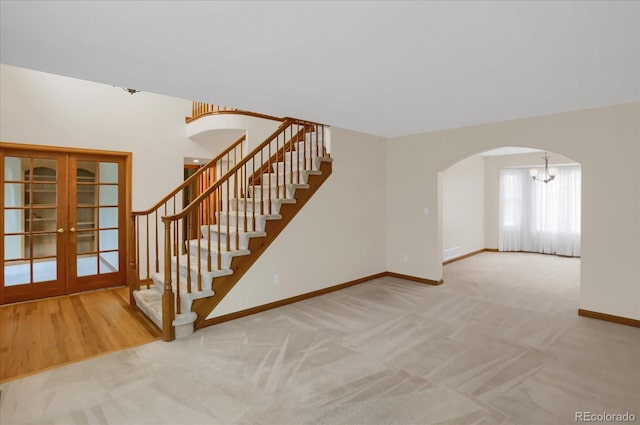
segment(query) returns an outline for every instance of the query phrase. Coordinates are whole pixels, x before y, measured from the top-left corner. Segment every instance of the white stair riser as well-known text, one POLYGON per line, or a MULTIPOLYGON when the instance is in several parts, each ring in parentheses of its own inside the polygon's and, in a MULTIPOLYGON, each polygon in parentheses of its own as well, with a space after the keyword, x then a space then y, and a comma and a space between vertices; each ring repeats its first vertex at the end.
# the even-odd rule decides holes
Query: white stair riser
MULTIPOLYGON (((243 249, 247 249, 249 244, 250 237, 245 233, 239 231, 239 246, 236 246, 236 234, 233 230, 229 236, 229 250, 243 249)), ((218 245, 218 235, 217 226, 211 226, 209 230, 211 234, 210 240, 211 240, 212 249, 217 249, 218 245)), ((220 227, 220 241, 221 251, 226 250, 226 242, 227 238, 226 225, 220 227)), ((207 226, 202 226, 201 230, 203 239, 207 239, 206 230, 207 232, 207 226)))
MULTIPOLYGON (((226 212, 219 212, 221 213, 216 213, 216 215, 220 221, 221 226, 226 226, 227 222, 231 226, 236 227, 242 231, 246 230, 251 231, 255 230, 260 231, 264 231, 266 224, 266 219, 264 216, 260 216, 256 215, 254 221, 250 213, 246 218, 246 224, 245 221, 245 217, 241 216, 236 217, 235 212, 228 213, 226 212)), ((236 237, 233 233, 230 237, 236 237)))
MULTIPOLYGON (((200 271, 203 281, 203 288, 207 289, 211 289, 212 273, 207 270, 206 264, 202 264, 200 271), (205 282, 206 279, 209 282, 205 282)), ((185 258, 180 259, 179 269, 181 285, 186 285, 186 278, 188 273, 187 262, 185 258)), ((197 257, 194 257, 190 263, 190 271, 192 284, 194 289, 197 282, 198 273, 197 262, 197 257)), ((222 269, 229 269, 231 262, 231 256, 223 254, 221 257, 222 269)), ((211 266, 213 271, 217 269, 217 257, 212 255, 211 266)), ((176 257, 172 257, 172 272, 175 272, 177 264, 176 257)), ((205 263, 206 257, 201 260, 205 263)))
MULTIPOLYGON (((192 302, 191 298, 185 297, 181 297, 181 306, 182 312, 190 311, 192 302)), ((153 289, 160 293, 160 296, 164 291, 164 286, 163 282, 153 276, 152 279, 154 284, 152 288, 153 289)), ((181 278, 181 288, 186 288, 186 279, 181 278)), ((176 279, 175 274, 174 274, 172 279, 173 287, 176 287, 175 283, 176 279)), ((174 307, 177 309, 177 302, 174 307)), ((196 288, 194 285, 194 291, 196 288)), ((161 313, 159 316, 161 317, 161 313)), ((162 327, 161 325, 158 327, 162 327)))
POLYGON ((272 165, 273 172, 280 174, 285 173, 292 171, 303 170, 318 170, 316 158, 312 159, 307 157, 306 161, 295 161, 291 162, 289 161, 279 162, 272 165))
POLYGON ((238 200, 238 203, 232 202, 232 211, 236 211, 236 207, 242 213, 246 212, 251 214, 255 208, 256 213, 261 214, 278 214, 280 210, 282 204, 282 200, 278 200, 274 199, 271 200, 271 211, 269 211, 269 199, 262 199, 262 211, 261 208, 261 199, 257 198, 247 198, 245 208, 245 200, 243 199, 238 200))
POLYGON ((280 185, 292 183, 301 184, 306 184, 308 180, 308 173, 304 170, 300 170, 300 174, 295 170, 290 174, 288 169, 286 173, 282 173, 278 174, 275 173, 265 174, 262 175, 261 180, 264 187, 270 183, 272 187, 277 184, 280 185))
POLYGON ((299 149, 292 152, 286 152, 284 156, 283 160, 287 161, 287 162, 292 160, 297 161, 310 160, 318 156, 313 152, 308 149, 303 150, 299 149))
POLYGON ((268 192, 270 189, 271 195, 271 199, 282 198, 292 198, 295 191, 295 189, 287 185, 287 187, 283 186, 274 186, 270 188, 265 185, 261 187, 259 186, 250 186, 248 192, 249 196, 264 199, 268 199, 268 192))
MULTIPOLYGON (((231 262, 233 256, 223 247, 221 247, 221 268, 223 269, 230 268, 231 262)), ((197 240, 189 241, 190 253, 192 257, 192 268, 197 268, 198 247, 197 240)), ((208 261, 208 255, 209 251, 207 241, 201 239, 200 248, 200 259, 203 263, 208 261)), ((217 242, 215 245, 212 240, 211 247, 211 261, 212 269, 218 269, 217 258, 217 242)), ((181 267, 183 261, 181 258, 181 267)))
POLYGON ((297 144, 295 148, 296 152, 300 151, 304 151, 307 157, 323 156, 323 152, 325 149, 322 143, 316 144, 315 142, 311 143, 304 143, 300 142, 302 143, 297 144))

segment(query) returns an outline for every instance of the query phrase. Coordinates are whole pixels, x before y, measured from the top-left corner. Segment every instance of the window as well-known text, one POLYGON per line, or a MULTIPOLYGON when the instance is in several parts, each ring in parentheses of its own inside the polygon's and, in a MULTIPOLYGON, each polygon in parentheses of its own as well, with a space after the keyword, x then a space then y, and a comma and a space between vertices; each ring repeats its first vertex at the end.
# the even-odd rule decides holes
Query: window
POLYGON ((504 251, 528 251, 573 256, 580 256, 581 176, 580 166, 559 167, 556 179, 546 184, 534 181, 529 176, 529 169, 522 168, 502 169, 500 175, 500 207, 499 250, 504 251))

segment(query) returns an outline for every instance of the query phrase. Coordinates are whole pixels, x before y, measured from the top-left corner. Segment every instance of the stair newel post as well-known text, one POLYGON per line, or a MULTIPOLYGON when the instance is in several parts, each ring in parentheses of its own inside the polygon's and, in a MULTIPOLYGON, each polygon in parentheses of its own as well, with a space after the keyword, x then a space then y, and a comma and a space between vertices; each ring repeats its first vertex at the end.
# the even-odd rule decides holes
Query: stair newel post
POLYGON ((162 326, 163 340, 168 342, 175 339, 175 330, 173 326, 173 321, 175 317, 175 305, 171 277, 171 247, 172 243, 171 238, 171 220, 163 216, 164 232, 164 290, 162 296, 162 326))
POLYGON ((132 213, 130 217, 129 258, 129 271, 127 280, 128 280, 130 289, 129 293, 130 299, 130 305, 135 305, 135 301, 132 293, 140 289, 140 285, 135 253, 137 244, 135 228, 136 228, 136 215, 132 213))
POLYGON ((180 295, 180 250, 179 252, 180 247, 179 238, 180 238, 179 231, 179 222, 175 222, 173 227, 174 241, 176 264, 176 310, 177 314, 181 314, 180 295))

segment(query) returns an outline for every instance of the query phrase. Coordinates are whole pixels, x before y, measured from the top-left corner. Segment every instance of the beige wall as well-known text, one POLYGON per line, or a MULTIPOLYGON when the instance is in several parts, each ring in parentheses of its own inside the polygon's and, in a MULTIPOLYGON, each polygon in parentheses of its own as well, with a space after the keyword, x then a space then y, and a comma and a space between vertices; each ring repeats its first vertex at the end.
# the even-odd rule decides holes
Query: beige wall
MULTIPOLYGON (((148 208, 183 180, 183 157, 210 158, 237 138, 237 131, 220 131, 230 137, 228 143, 210 136, 196 143, 186 137, 184 117, 191 113, 191 102, 144 92, 129 96, 121 88, 1 65, 0 70, 0 141, 125 151, 133 151, 133 209, 148 208)), ((333 128, 331 154, 335 161, 333 174, 256 263, 215 311, 214 316, 248 308, 385 271, 386 219, 386 139, 333 128), (275 272, 281 276, 279 286, 272 283, 275 272)), ((271 133, 275 128, 272 122, 257 126, 244 121, 249 134, 271 133)), ((239 126, 226 123, 223 128, 239 126)))
POLYGON ((186 137, 184 117, 191 114, 191 101, 143 92, 131 95, 117 87, 3 65, 0 66, 0 140, 6 142, 133 152, 133 209, 145 209, 151 206, 183 180, 183 157, 211 158, 235 140, 208 142, 194 142, 186 137))
MULTIPOLYGON (((485 158, 485 222, 486 248, 494 249, 498 249, 499 203, 499 190, 500 168, 506 168, 513 167, 534 166, 539 167, 544 165, 543 152, 537 153, 529 153, 512 155, 494 156, 489 156, 485 158)), ((556 153, 549 153, 549 165, 576 163, 574 161, 556 153)))
POLYGON ((485 161, 483 156, 472 156, 455 164, 442 173, 442 228, 443 250, 460 246, 460 256, 485 248, 485 161))
MULTIPOLYGON (((334 174, 225 300, 215 314, 222 314, 388 270, 431 279, 442 278, 442 171, 461 160, 485 150, 503 146, 529 146, 562 154, 582 164, 583 180, 582 288, 580 306, 586 309, 640 319, 640 153, 639 130, 640 104, 636 103, 389 139, 333 128, 334 174), (280 273, 280 285, 273 285, 273 273, 280 273)), ((219 145, 193 141, 185 137, 184 117, 190 114, 192 102, 148 93, 128 94, 120 88, 0 65, 0 141, 125 151, 133 152, 133 208, 146 208, 182 181, 183 157, 208 158, 219 152, 219 145)))
POLYGON ((533 147, 558 153, 581 163, 583 192, 582 201, 581 293, 580 308, 621 316, 640 319, 640 193, 638 186, 640 179, 640 103, 627 104, 503 122, 389 139, 387 160, 388 188, 387 267, 391 271, 437 280, 442 277, 441 254, 442 250, 441 205, 438 201, 441 185, 439 174, 451 165, 474 154, 498 147, 511 146, 533 147), (429 217, 421 213, 426 206, 433 212, 429 217), (403 252, 409 256, 409 263, 402 262, 403 252))
POLYGON ((333 173, 318 191, 213 312, 209 317, 214 317, 320 289, 385 271, 386 219, 385 199, 386 189, 386 139, 332 127, 332 143, 333 173), (277 272, 280 276, 280 283, 275 285, 272 277, 277 272))

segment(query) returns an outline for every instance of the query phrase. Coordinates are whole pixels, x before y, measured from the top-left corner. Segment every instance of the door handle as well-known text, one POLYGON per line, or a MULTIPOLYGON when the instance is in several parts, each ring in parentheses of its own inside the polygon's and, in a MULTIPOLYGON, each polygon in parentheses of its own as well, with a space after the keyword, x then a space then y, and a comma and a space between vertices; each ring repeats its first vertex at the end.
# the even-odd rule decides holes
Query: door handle
POLYGON ((70 232, 74 233, 75 231, 76 233, 76 228, 72 228, 74 227, 70 228, 70 232))
POLYGON ((64 229, 62 228, 58 228, 57 231, 59 233, 64 233, 64 229))

